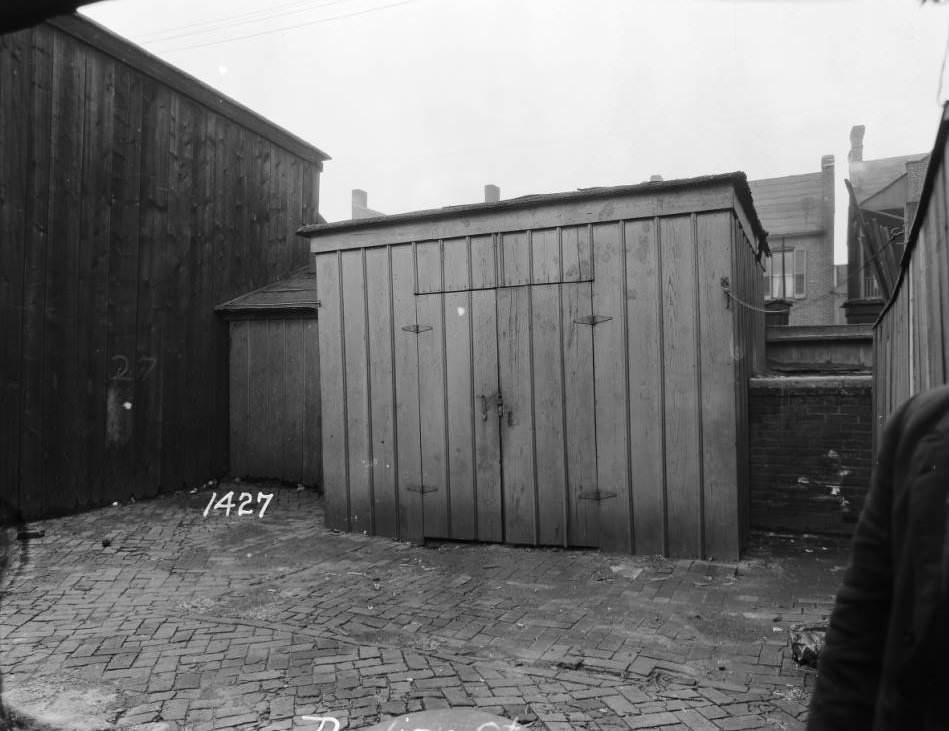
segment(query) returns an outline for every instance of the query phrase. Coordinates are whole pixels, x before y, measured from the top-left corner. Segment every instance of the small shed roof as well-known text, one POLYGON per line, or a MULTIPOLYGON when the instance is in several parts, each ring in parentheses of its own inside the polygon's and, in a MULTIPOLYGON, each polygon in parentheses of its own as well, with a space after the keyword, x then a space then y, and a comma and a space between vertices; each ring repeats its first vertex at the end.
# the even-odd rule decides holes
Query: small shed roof
POLYGON ((318 302, 316 294, 315 273, 310 265, 295 271, 285 278, 218 305, 215 310, 225 316, 238 316, 297 315, 316 314, 318 307, 318 302))
POLYGON ((563 204, 628 195, 650 195, 686 189, 726 184, 734 188, 734 196, 741 205, 752 229, 749 233, 759 241, 762 248, 767 250, 767 234, 754 207, 751 190, 744 171, 664 181, 650 181, 634 185, 590 188, 575 191, 547 194, 529 195, 500 201, 450 206, 434 209, 323 224, 311 224, 301 227, 297 234, 312 238, 328 233, 344 233, 375 229, 386 229, 407 224, 426 223, 475 215, 506 212, 529 208, 540 205, 563 204))

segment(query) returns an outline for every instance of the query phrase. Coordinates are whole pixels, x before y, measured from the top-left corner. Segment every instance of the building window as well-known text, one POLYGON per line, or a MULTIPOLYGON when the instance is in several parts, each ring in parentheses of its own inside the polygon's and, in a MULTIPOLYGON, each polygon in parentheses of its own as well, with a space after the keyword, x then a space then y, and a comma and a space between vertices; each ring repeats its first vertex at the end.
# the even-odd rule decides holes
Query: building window
POLYGON ((805 280, 806 264, 806 251, 802 249, 777 249, 772 252, 772 257, 764 259, 766 287, 766 299, 799 299, 806 297, 806 284, 805 280))

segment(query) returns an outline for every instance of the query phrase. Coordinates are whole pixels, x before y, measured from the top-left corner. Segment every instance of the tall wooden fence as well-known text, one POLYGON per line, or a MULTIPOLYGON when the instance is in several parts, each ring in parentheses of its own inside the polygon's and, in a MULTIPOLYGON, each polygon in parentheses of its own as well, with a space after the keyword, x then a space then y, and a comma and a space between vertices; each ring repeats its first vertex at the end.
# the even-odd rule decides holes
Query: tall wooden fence
POLYGON ((280 277, 307 262, 307 243, 294 235, 300 225, 317 220, 319 174, 325 154, 91 22, 72 16, 0 38, 0 498, 20 506, 29 518, 178 488, 219 474, 227 469, 227 334, 214 312, 214 305, 280 277))
POLYGON ((897 406, 913 394, 946 383, 949 375, 949 235, 949 189, 947 185, 946 148, 949 143, 949 104, 944 110, 935 145, 930 158, 917 212, 908 238, 895 291, 874 327, 874 387, 875 445, 885 421, 897 406))

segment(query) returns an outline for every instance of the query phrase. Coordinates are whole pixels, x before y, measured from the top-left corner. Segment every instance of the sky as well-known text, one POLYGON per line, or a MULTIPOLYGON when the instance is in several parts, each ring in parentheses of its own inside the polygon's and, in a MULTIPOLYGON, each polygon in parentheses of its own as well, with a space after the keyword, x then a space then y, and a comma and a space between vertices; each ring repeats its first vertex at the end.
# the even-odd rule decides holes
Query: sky
POLYGON ((846 177, 850 127, 865 124, 864 159, 928 152, 932 148, 943 101, 949 99, 949 77, 940 86, 949 33, 949 6, 910 0, 272 0, 109 0, 82 8, 84 14, 329 153, 321 180, 321 212, 330 222, 349 218, 352 188, 366 189, 371 209, 392 213, 482 201, 484 184, 498 184, 502 197, 637 183, 659 174, 667 179, 742 170, 752 179, 819 171, 822 154, 835 155, 837 179, 835 261, 845 262, 846 177))

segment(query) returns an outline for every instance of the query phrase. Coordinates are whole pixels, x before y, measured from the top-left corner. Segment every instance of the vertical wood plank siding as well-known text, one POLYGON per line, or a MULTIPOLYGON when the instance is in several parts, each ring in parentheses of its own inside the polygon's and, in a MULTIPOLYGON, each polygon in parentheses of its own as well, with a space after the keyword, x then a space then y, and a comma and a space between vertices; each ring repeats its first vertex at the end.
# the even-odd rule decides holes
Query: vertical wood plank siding
POLYGON ((324 466, 329 526, 408 539, 426 537, 550 545, 597 546, 614 551, 736 558, 748 531, 747 381, 763 364, 764 316, 734 304, 722 289, 724 283, 744 302, 760 302, 763 294, 756 250, 732 209, 719 208, 681 215, 649 215, 580 224, 532 212, 537 227, 509 231, 500 220, 495 231, 464 234, 466 224, 441 223, 446 236, 409 238, 381 220, 358 244, 336 247, 313 236, 318 288, 324 466))
POLYGON ((949 210, 949 187, 947 183, 946 157, 949 144, 949 109, 946 108, 930 158, 917 213, 910 231, 896 288, 874 328, 874 450, 887 419, 899 405, 914 394, 949 382, 949 210))
POLYGON ((230 412, 231 474, 242 477, 264 477, 311 484, 320 483, 321 462, 319 458, 320 434, 319 370, 317 322, 315 318, 236 319, 230 322, 230 412))
MULTIPOLYGON (((289 136, 250 114, 204 89, 205 98, 181 90, 195 81, 172 82, 177 72, 81 19, 67 18, 0 37, 0 414, 0 496, 33 518, 193 485, 224 473, 228 467, 227 386, 227 328, 214 314, 215 305, 287 274, 308 262, 307 244, 294 235, 298 227, 315 219, 322 154, 312 148, 308 158, 286 141, 289 136)), ((280 454, 298 463, 309 450, 283 445, 280 454)))

